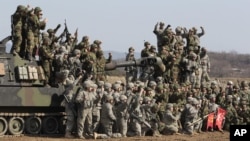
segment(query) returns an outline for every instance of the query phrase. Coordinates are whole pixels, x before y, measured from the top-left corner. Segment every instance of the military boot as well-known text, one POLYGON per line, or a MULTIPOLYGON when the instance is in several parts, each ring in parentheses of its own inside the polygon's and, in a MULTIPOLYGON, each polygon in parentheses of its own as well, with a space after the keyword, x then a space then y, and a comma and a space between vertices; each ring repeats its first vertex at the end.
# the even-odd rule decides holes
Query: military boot
POLYGON ((95 131, 93 134, 94 139, 97 139, 98 135, 95 131))
POLYGON ((66 132, 65 134, 65 138, 74 138, 74 137, 73 134, 72 136, 70 132, 66 132))

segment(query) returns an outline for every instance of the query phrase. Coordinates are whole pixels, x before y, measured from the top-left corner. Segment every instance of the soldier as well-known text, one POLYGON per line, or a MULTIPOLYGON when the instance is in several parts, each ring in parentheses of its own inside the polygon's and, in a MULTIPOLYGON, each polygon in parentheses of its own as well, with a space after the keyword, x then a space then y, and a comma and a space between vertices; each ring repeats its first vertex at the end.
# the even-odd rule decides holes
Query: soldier
POLYGON ((227 95, 233 95, 233 90, 234 92, 233 87, 233 82, 232 81, 228 81, 227 83, 227 87, 225 88, 226 94, 227 95))
POLYGON ((40 47, 39 54, 39 55, 41 58, 42 67, 43 67, 45 74, 46 79, 45 81, 45 85, 48 86, 49 86, 50 80, 51 82, 52 66, 52 61, 54 58, 54 53, 52 53, 49 46, 50 40, 49 38, 44 38, 43 41, 42 47, 40 47))
POLYGON ((39 41, 40 31, 41 30, 45 29, 46 24, 48 20, 45 18, 44 20, 40 21, 41 18, 42 20, 42 14, 43 16, 42 9, 39 7, 35 7, 34 12, 34 14, 31 14, 28 18, 27 24, 28 22, 27 29, 27 48, 25 49, 26 55, 26 59, 30 60, 31 62, 32 58, 32 53, 35 52, 36 54, 36 47, 38 50, 39 45, 39 41))
POLYGON ((242 81, 241 84, 240 97, 240 101, 241 101, 245 100, 248 104, 249 106, 250 100, 250 91, 248 86, 248 82, 246 81, 242 81))
POLYGON ((185 43, 183 39, 184 36, 182 32, 183 30, 183 28, 179 26, 175 28, 175 34, 176 44, 184 44, 185 43))
POLYGON ((83 82, 83 89, 81 90, 80 91, 76 97, 76 100, 75 100, 78 105, 78 109, 77 124, 77 132, 78 138, 82 139, 86 138, 83 135, 83 133, 91 135, 92 133, 92 113, 93 103, 96 98, 92 93, 92 88, 93 82, 89 80, 87 80, 83 82), (84 127, 86 121, 87 126, 86 130, 84 127), (85 132, 86 131, 88 132, 85 132))
POLYGON ((101 45, 102 43, 103 42, 99 40, 95 40, 94 39, 93 44, 96 44, 97 45, 97 49, 98 51, 102 51, 101 45))
POLYGON ((208 74, 210 71, 210 62, 208 54, 207 56, 207 51, 205 47, 203 47, 201 48, 200 59, 200 64, 201 70, 202 70, 200 75, 201 79, 201 83, 209 82, 210 80, 209 74, 208 74))
POLYGON ((78 49, 82 51, 80 52, 84 52, 84 48, 85 49, 89 50, 90 46, 89 36, 83 36, 82 39, 82 41, 76 45, 75 49, 78 49))
POLYGON ((23 36, 24 33, 23 32, 24 29, 23 28, 25 24, 26 16, 26 7, 22 5, 18 5, 18 6, 14 14, 12 15, 11 16, 11 27, 12 31, 11 32, 13 44, 12 46, 11 53, 13 53, 13 55, 17 55, 20 51, 21 45, 23 41, 24 40, 25 40, 23 36))
POLYGON ((102 100, 104 93, 104 81, 98 81, 97 86, 98 86, 96 92, 97 98, 94 102, 93 111, 92 110, 93 120, 93 131, 96 132, 97 132, 100 126, 100 116, 102 104, 102 100))
POLYGON ((55 59, 54 62, 55 62, 54 64, 55 72, 59 72, 63 70, 70 70, 71 68, 69 60, 69 54, 65 47, 63 46, 59 48, 59 53, 53 58, 55 59))
MULTIPOLYGON (((58 37, 55 35, 58 30, 61 26, 59 23, 55 29, 51 29, 51 28, 47 30, 47 32, 51 41, 51 46, 55 47, 55 45, 61 37, 58 37)), ((55 51, 55 48, 54 49, 55 51)))
POLYGON ((156 57, 157 55, 156 47, 153 45, 152 44, 149 50, 149 56, 152 57, 156 57))
POLYGON ((179 131, 179 127, 177 122, 180 118, 180 115, 174 115, 173 112, 173 105, 172 103, 168 103, 166 107, 166 113, 164 115, 164 119, 165 127, 163 133, 164 134, 179 135, 180 135, 179 131))
POLYGON ((200 40, 198 36, 196 35, 195 34, 193 29, 191 28, 188 33, 185 37, 187 41, 187 51, 189 54, 192 50, 193 51, 198 55, 196 51, 199 49, 200 44, 200 40))
POLYGON ((141 105, 143 101, 143 98, 140 96, 138 94, 135 98, 133 103, 132 106, 130 113, 130 125, 131 129, 128 131, 128 135, 131 136, 142 136, 142 127, 141 125, 144 119, 143 114, 141 109, 141 105))
POLYGON ((97 134, 95 131, 94 135, 94 139, 99 138, 108 138, 112 137, 114 138, 121 137, 121 134, 119 133, 113 133, 113 128, 112 128, 114 123, 115 123, 117 119, 114 113, 113 108, 113 97, 111 96, 107 96, 106 98, 106 102, 102 105, 101 118, 101 123, 104 130, 104 134, 97 134))
POLYGON ((73 55, 70 57, 68 59, 70 67, 70 73, 74 75, 74 77, 77 77, 79 73, 82 73, 81 67, 82 69, 82 63, 81 65, 80 59, 81 53, 79 49, 75 49, 73 52, 73 55))
POLYGON ((150 47, 150 43, 146 41, 145 43, 144 41, 144 47, 146 47, 142 50, 141 51, 141 57, 149 57, 150 51, 149 52, 150 47))
POLYGON ((192 100, 192 106, 190 106, 187 110, 185 114, 185 125, 184 123, 186 133, 190 135, 192 135, 196 134, 196 131, 200 132, 201 130, 202 125, 202 121, 198 121, 198 122, 196 121, 199 117, 198 118, 199 107, 199 103, 200 105, 199 101, 194 98, 192 100), (194 123, 195 120, 196 122, 194 123))
POLYGON ((112 58, 111 52, 109 55, 109 58, 107 59, 106 60, 103 54, 103 51, 102 50, 98 50, 96 53, 96 80, 95 80, 96 82, 101 81, 106 81, 105 67, 106 63, 107 63, 111 62, 112 58))
POLYGON ((61 72, 63 75, 63 79, 62 83, 64 86, 65 87, 65 91, 63 93, 64 98, 63 104, 65 107, 65 112, 67 116, 66 128, 65 137, 68 138, 72 138, 71 131, 72 133, 73 127, 77 126, 75 124, 75 117, 77 116, 77 112, 76 111, 74 102, 75 96, 75 94, 73 90, 74 88, 77 84, 81 78, 81 74, 76 80, 72 75, 69 75, 69 71, 67 70, 65 70, 61 72))
POLYGON ((83 66, 82 66, 83 68, 82 69, 86 71, 87 79, 94 80, 96 79, 96 59, 97 45, 95 44, 91 44, 91 48, 89 53, 87 53, 86 59, 84 63, 83 61, 83 66))
MULTIPOLYGON (((127 66, 129 67, 125 67, 126 75, 126 83, 128 84, 129 82, 133 82, 137 79, 137 75, 138 71, 136 66, 127 66)), ((127 50, 130 52, 126 55, 126 60, 124 61, 135 61, 134 50, 134 49, 135 48, 131 47, 127 50)))
POLYGON ((128 124, 127 126, 128 122, 129 114, 128 110, 129 106, 127 102, 127 96, 123 95, 120 96, 120 101, 117 105, 116 109, 117 119, 117 123, 119 130, 120 134, 121 132, 122 137, 126 137, 127 136, 128 124))
POLYGON ((196 54, 192 52, 192 53, 189 54, 188 59, 185 59, 184 61, 186 65, 185 67, 186 73, 186 82, 191 83, 192 85, 192 87, 194 87, 196 83, 196 75, 198 68, 198 64, 196 60, 197 59, 197 55, 196 54))
POLYGON ((224 129, 228 131, 230 131, 230 125, 237 125, 240 123, 236 120, 238 119, 238 114, 236 110, 233 106, 232 104, 233 100, 232 102, 233 98, 232 95, 227 95, 226 108, 227 114, 226 112, 225 118, 224 129))
POLYGON ((163 37, 164 31, 168 29, 170 26, 171 25, 167 25, 166 29, 165 27, 164 29, 165 24, 162 22, 158 23, 157 23, 154 28, 153 33, 156 35, 157 39, 157 48, 159 49, 157 49, 159 53, 161 52, 162 48, 163 44, 164 45, 162 37, 163 37))

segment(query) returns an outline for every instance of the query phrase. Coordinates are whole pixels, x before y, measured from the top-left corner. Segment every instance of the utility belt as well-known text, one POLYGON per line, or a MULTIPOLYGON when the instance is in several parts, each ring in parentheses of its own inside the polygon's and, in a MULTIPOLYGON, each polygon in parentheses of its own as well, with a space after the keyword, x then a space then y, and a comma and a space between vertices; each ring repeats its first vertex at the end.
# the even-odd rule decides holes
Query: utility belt
POLYGON ((83 108, 86 109, 94 107, 93 106, 93 101, 88 100, 84 100, 82 104, 83 108))

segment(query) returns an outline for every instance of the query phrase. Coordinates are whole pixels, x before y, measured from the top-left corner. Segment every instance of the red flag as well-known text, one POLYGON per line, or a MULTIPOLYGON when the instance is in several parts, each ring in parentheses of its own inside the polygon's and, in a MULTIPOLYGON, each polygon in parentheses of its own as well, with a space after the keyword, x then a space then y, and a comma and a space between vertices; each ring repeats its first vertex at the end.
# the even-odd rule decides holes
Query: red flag
POLYGON ((207 126, 206 130, 208 130, 210 126, 211 129, 213 129, 214 117, 214 112, 212 113, 210 113, 207 118, 207 126))
POLYGON ((216 121, 215 124, 215 128, 217 125, 218 129, 218 130, 222 130, 222 123, 224 119, 226 112, 227 111, 221 108, 218 108, 217 113, 216 121))

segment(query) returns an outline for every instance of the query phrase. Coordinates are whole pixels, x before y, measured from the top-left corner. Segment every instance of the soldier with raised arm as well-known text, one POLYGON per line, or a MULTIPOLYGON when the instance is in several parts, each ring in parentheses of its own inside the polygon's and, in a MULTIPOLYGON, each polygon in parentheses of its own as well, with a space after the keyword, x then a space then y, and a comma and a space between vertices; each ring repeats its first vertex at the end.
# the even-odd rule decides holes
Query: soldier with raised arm
POLYGON ((30 60, 30 61, 32 60, 32 56, 33 52, 36 53, 36 48, 37 50, 39 46, 40 34, 40 30, 46 29, 45 28, 46 24, 48 20, 45 18, 44 20, 40 21, 41 20, 43 15, 42 10, 40 7, 35 7, 34 12, 28 17, 27 22, 27 48, 25 49, 26 55, 26 59, 30 60))

